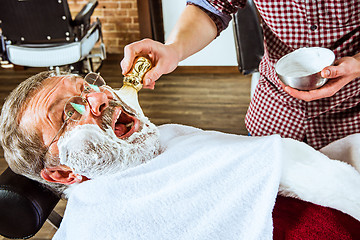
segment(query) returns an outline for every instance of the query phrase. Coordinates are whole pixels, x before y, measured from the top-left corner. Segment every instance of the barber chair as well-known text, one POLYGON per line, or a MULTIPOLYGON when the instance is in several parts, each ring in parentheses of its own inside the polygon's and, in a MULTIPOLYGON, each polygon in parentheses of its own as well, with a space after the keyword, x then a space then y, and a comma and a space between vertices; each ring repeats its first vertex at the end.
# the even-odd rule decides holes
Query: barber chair
MULTIPOLYGON (((24 239, 35 235, 47 219, 54 227, 59 227, 61 221, 61 217, 53 211, 60 198, 40 184, 20 175, 13 173, 9 167, 0 176, 0 235, 10 238, 24 239)), ((360 239, 360 222, 347 215, 336 210, 320 206, 292 198, 278 196, 273 213, 274 233, 274 239, 360 239)), ((235 16, 235 23, 238 53, 239 69, 242 73, 247 74, 256 72, 263 53, 262 36, 255 7, 250 1, 246 9, 240 10, 235 16), (249 19, 257 21, 257 26, 251 24, 249 19), (249 18, 242 16, 242 13, 248 14, 249 18), (247 24, 239 25, 240 21, 247 24), (253 46, 257 42, 258 46, 253 46)), ((49 0, 36 0, 39 1, 51 1, 49 0)))
POLYGON ((97 71, 94 67, 94 60, 100 67, 102 62, 106 57, 105 47, 102 39, 101 24, 98 18, 93 24, 90 19, 98 3, 98 0, 90 0, 74 18, 73 20, 66 0, 28 0, 24 1, 16 0, 0 0, 0 35, 1 39, 0 48, 0 56, 3 61, 5 60, 15 65, 30 67, 46 67, 50 69, 61 67, 68 71, 80 73, 86 73, 90 71, 97 71))

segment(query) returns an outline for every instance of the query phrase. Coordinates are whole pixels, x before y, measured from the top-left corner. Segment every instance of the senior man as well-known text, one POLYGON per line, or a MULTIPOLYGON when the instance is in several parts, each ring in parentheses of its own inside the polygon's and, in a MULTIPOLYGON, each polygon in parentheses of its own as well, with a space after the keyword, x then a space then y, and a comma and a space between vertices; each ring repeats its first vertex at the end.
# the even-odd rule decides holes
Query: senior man
POLYGON ((24 81, 8 97, 3 107, 1 117, 1 141, 7 162, 13 171, 41 182, 59 193, 65 193, 68 198, 68 205, 60 228, 53 238, 58 239, 272 239, 272 211, 280 182, 282 192, 300 197, 305 200, 336 208, 360 220, 360 207, 356 199, 360 199, 360 175, 355 169, 339 161, 333 161, 305 144, 291 139, 283 139, 276 135, 264 137, 247 137, 202 130, 191 127, 171 124, 157 127, 131 105, 123 100, 120 92, 108 87, 99 74, 91 73, 84 78, 69 74, 57 75, 53 72, 43 72, 24 81), (337 178, 324 189, 324 183, 337 178), (347 178, 338 180, 339 173, 347 178), (328 171, 318 171, 325 165, 328 171))

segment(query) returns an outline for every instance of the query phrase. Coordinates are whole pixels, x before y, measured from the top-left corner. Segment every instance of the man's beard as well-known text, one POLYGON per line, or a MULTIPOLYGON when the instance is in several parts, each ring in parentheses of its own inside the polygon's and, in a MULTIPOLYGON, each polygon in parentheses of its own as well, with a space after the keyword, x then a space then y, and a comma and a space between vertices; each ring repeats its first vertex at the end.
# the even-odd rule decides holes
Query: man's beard
POLYGON ((134 133, 126 139, 119 139, 110 126, 111 122, 110 120, 113 112, 110 105, 108 112, 104 113, 103 122, 101 128, 94 124, 79 125, 60 138, 58 143, 60 163, 69 167, 76 173, 91 179, 102 176, 119 172, 138 165, 147 161, 158 155, 160 151, 159 134, 157 127, 149 121, 146 117, 142 116, 138 117, 141 123, 140 131, 134 133))

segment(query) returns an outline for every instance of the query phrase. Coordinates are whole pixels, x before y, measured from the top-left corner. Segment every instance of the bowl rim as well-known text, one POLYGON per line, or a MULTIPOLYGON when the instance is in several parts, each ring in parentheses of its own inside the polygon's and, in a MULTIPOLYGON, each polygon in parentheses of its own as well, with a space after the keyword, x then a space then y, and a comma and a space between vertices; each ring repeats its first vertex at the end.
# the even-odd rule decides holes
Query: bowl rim
POLYGON ((301 48, 295 49, 295 50, 291 52, 286 54, 279 59, 276 63, 274 67, 277 74, 285 78, 294 79, 299 79, 306 78, 310 76, 317 75, 321 70, 317 72, 312 73, 302 76, 289 76, 282 74, 281 75, 278 71, 278 67, 284 59, 292 55, 296 52, 298 52, 302 50, 315 49, 319 49, 324 50, 330 53, 331 53, 332 60, 330 64, 326 66, 330 66, 334 64, 335 60, 336 57, 334 52, 330 49, 323 47, 303 47, 301 48))

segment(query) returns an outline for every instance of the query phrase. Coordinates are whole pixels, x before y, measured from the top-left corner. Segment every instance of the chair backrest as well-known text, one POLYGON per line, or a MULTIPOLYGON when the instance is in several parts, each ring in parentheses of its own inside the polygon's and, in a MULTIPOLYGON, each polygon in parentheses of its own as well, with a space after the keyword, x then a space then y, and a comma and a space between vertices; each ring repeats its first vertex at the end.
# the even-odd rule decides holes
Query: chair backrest
POLYGON ((31 237, 38 232, 60 199, 58 196, 40 184, 25 177, 14 173, 8 167, 0 176, 0 235, 9 238, 18 238, 18 239, 31 237))
POLYGON ((238 11, 234 16, 234 34, 237 53, 238 67, 240 72, 244 74, 249 74, 258 71, 258 67, 264 53, 263 36, 259 16, 255 5, 252 0, 247 0, 246 6, 238 11))
POLYGON ((73 41, 74 36, 72 26, 72 20, 67 1, 65 0, 0 0, 0 28, 2 29, 2 33, 6 41, 11 41, 11 44, 51 43, 58 42, 66 42, 73 41))

